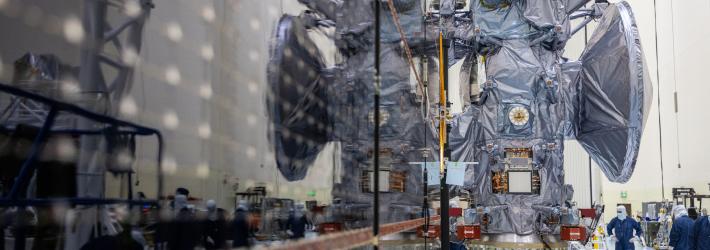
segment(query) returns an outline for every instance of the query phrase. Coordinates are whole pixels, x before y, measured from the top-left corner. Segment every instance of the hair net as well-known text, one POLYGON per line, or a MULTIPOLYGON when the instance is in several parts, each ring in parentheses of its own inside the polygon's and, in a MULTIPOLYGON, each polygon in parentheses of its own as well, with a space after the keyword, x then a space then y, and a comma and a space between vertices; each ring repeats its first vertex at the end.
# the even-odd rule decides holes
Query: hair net
POLYGON ((211 199, 206 202, 207 214, 207 218, 212 221, 214 221, 218 219, 216 202, 213 200, 211 199))
POLYGON ((206 206, 208 210, 214 210, 216 207, 216 203, 215 201, 210 199, 206 202, 206 206))
POLYGON ((236 209, 236 211, 241 212, 247 211, 247 207, 243 205, 238 205, 236 209))
POLYGON ((622 206, 618 206, 617 209, 617 218, 621 220, 625 220, 627 218, 627 214, 626 207, 622 206))
POLYGON ((236 209, 236 211, 247 211, 248 209, 248 202, 245 200, 239 200, 236 209))
POLYGON ((178 187, 175 192, 176 195, 182 195, 189 196, 189 190, 183 187, 178 187))
POLYGON ((684 205, 677 205, 673 207, 673 214, 674 218, 678 218, 685 215, 686 217, 688 214, 688 212, 684 205))
POLYGON ((181 195, 176 195, 174 199, 174 205, 175 211, 178 211, 182 209, 187 207, 188 203, 187 198, 187 196, 183 195, 179 194, 181 195))
POLYGON ((305 210, 305 204, 301 203, 297 203, 295 204, 295 208, 298 212, 298 210, 302 211, 305 210))
POLYGON ((622 213, 626 215, 628 215, 626 209, 626 207, 624 206, 618 206, 617 209, 617 213, 622 213))

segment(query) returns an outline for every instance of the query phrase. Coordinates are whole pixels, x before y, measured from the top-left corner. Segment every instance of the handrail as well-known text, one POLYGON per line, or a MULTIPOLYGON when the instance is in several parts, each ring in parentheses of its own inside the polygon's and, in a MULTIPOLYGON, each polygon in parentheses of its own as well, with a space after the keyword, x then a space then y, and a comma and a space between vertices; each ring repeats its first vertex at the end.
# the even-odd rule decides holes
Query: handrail
MULTIPOLYGON (((287 242, 282 245, 269 247, 257 248, 263 250, 313 250, 348 249, 368 245, 377 245, 379 240, 373 237, 372 230, 368 228, 363 228, 328 234, 312 239, 303 239, 291 242, 287 242)), ((420 218, 411 220, 392 223, 381 225, 378 236, 382 236, 397 233, 415 228, 424 225, 427 218, 420 218)), ((436 221, 440 219, 438 215, 428 218, 432 221, 436 221)))
POLYGON ((139 205, 144 205, 159 206, 159 200, 135 200, 115 199, 83 198, 51 198, 49 199, 26 199, 20 200, 0 199, 0 207, 7 206, 51 206, 60 204, 83 205, 109 205, 116 204, 139 205))
POLYGON ((20 89, 1 82, 0 83, 0 92, 5 92, 13 95, 30 99, 43 103, 53 108, 55 108, 59 111, 66 111, 98 122, 115 125, 121 127, 129 127, 134 128, 138 131, 144 131, 143 133, 160 135, 159 131, 155 129, 143 126, 130 122, 121 120, 108 116, 89 111, 76 105, 56 100, 20 89))
POLYGON ((50 134, 57 134, 55 133, 78 135, 98 135, 108 133, 147 136, 155 135, 158 141, 157 164, 157 174, 158 184, 157 197, 163 197, 162 154, 163 156, 163 139, 162 134, 158 130, 90 111, 73 104, 60 101, 40 95, 0 82, 0 92, 4 92, 14 96, 28 99, 45 104, 50 108, 42 127, 33 141, 32 147, 28 156, 24 162, 8 196, 0 198, 0 206, 33 205, 41 206, 54 204, 51 202, 60 202, 75 205, 99 205, 123 203, 136 204, 157 204, 157 201, 147 200, 141 201, 117 199, 100 199, 75 197, 71 198, 51 199, 20 199, 18 194, 20 189, 25 183, 30 174, 36 169, 35 162, 42 151, 43 147, 44 141, 50 134), (108 125, 108 128, 93 130, 52 130, 51 128, 58 113, 64 111, 100 123, 108 125), (129 130, 119 130, 119 127, 127 128, 129 130))

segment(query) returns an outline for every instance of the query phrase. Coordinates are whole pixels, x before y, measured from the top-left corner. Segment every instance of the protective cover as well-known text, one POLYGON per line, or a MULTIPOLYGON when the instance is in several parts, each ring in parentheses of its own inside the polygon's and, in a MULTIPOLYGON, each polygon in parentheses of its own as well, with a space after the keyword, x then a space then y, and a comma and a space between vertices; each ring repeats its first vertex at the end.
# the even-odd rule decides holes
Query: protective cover
MULTIPOLYGON (((57 56, 50 54, 43 54, 27 53, 14 62, 14 71, 12 81, 12 85, 27 91, 47 97, 59 100, 70 101, 75 101, 78 94, 78 83, 77 79, 79 68, 64 64, 57 56)), ((44 122, 44 116, 48 109, 45 105, 28 99, 12 97, 3 93, 0 97, 0 107, 4 108, 0 114, 0 120, 4 121, 3 126, 12 127, 21 124, 41 127, 44 122)), ((75 126, 76 118, 69 114, 64 113, 60 113, 54 123, 54 128, 71 128, 75 126)))
POLYGON ((336 20, 336 17, 338 6, 336 2, 332 0, 299 0, 297 1, 305 5, 309 8, 322 14, 329 20, 336 20))
POLYGON ((473 14, 474 25, 479 34, 479 40, 485 37, 492 39, 504 39, 525 38, 535 34, 535 30, 527 21, 522 18, 524 5, 523 7, 517 0, 511 3, 508 1, 471 1, 471 10, 473 14))
MULTIPOLYGON (((620 173, 630 174, 634 164, 625 153, 630 151, 635 156, 650 89, 650 83, 642 79, 645 74, 636 28, 626 2, 610 6, 581 61, 570 61, 561 57, 569 21, 562 11, 581 6, 582 1, 529 1, 497 0, 471 1, 471 12, 427 20, 425 28, 409 25, 421 22, 420 0, 394 1, 405 33, 415 56, 427 56, 429 94, 414 88, 399 33, 392 24, 390 10, 383 4, 381 68, 380 168, 406 175, 403 191, 380 193, 382 223, 417 217, 423 195, 422 171, 408 162, 437 161, 437 138, 434 105, 425 105, 437 101, 438 69, 433 31, 446 28, 452 46, 448 52, 450 60, 465 58, 466 70, 461 76, 466 81, 471 80, 475 54, 485 57, 485 74, 474 72, 485 79, 479 102, 471 105, 453 119, 449 136, 452 161, 479 162, 466 168, 464 186, 454 190, 470 194, 473 206, 479 207, 489 222, 482 230, 488 234, 509 234, 526 235, 559 233, 559 227, 545 222, 571 199, 573 190, 564 183, 564 139, 577 137, 614 182, 626 179, 620 173), (537 182, 533 186, 538 190, 529 193, 493 192, 494 173, 511 170, 507 163, 506 150, 527 149, 531 156, 525 168, 537 182), (623 142, 603 136, 625 137, 623 142), (418 38, 426 30, 427 40, 418 38), (561 46, 548 46, 549 41, 561 46), (623 150, 619 157, 614 150, 623 150), (422 152, 428 152, 428 158, 424 158, 422 152)), ((342 56, 333 68, 325 69, 316 49, 296 17, 284 17, 279 24, 273 56, 268 73, 273 95, 269 102, 274 130, 274 141, 279 169, 289 181, 300 179, 325 142, 331 140, 340 142, 340 172, 334 178, 332 219, 345 222, 348 228, 367 226, 372 220, 372 195, 363 184, 372 168, 374 111, 374 65, 372 1, 337 1, 334 42, 342 56), (325 131, 309 125, 309 120, 316 124, 326 124, 325 131)))
POLYGON ((545 31, 544 32, 539 39, 544 40, 547 47, 554 47, 557 49, 564 47, 565 42, 569 39, 571 27, 569 17, 566 10, 563 5, 558 7, 561 1, 557 0, 537 0, 535 1, 521 1, 524 7, 524 17, 539 30, 545 31))
MULTIPOLYGON (((347 56, 353 55, 364 49, 368 49, 372 44, 374 36, 373 22, 374 23, 373 3, 369 1, 342 1, 337 6, 338 11, 334 20, 338 37, 335 42, 341 53, 347 56)), ((399 22, 405 36, 411 47, 416 44, 422 42, 424 35, 421 18, 423 15, 421 0, 394 0, 393 4, 398 15, 399 22)), ((388 4, 386 0, 381 2, 381 41, 384 43, 393 43, 401 41, 401 36, 397 29, 388 4)), ((432 40, 436 36, 432 34, 426 35, 432 40)))
POLYGON ((566 0, 566 5, 565 5, 567 13, 570 14, 579 9, 587 3, 591 1, 592 0, 566 0))
POLYGON ((555 26, 560 25, 565 22, 568 17, 565 9, 557 8, 558 0, 538 0, 534 1, 524 1, 524 14, 525 18, 537 27, 542 28, 550 28, 555 26))
POLYGON ((38 82, 42 84, 47 84, 48 81, 53 84, 57 84, 55 81, 59 80, 60 76, 60 69, 63 68, 59 60, 56 56, 49 54, 39 54, 27 53, 15 62, 15 69, 12 82, 15 84, 19 84, 19 82, 25 82, 29 81, 38 82))
POLYGON ((504 40, 496 54, 488 54, 486 61, 486 79, 480 104, 469 106, 464 112, 454 118, 450 135, 450 144, 452 148, 452 161, 478 162, 478 165, 467 165, 464 186, 472 195, 474 206, 483 207, 490 222, 483 228, 484 233, 495 234, 512 233, 522 235, 535 233, 552 234, 556 230, 536 221, 545 219, 553 212, 555 207, 565 203, 569 192, 564 186, 563 155, 563 135, 567 125, 566 100, 558 97, 563 86, 570 84, 562 74, 556 74, 557 58, 554 53, 537 46, 531 47, 526 40, 504 40), (505 148, 531 148, 533 157, 531 169, 537 171, 542 180, 539 194, 493 193, 492 172, 505 170, 505 148), (529 111, 529 121, 522 125, 512 124, 508 115, 513 108, 523 109, 529 111), (544 82, 546 77, 553 81, 549 86, 544 82))
POLYGON ((650 95, 650 83, 644 79, 645 71, 636 27, 627 3, 611 4, 600 23, 600 27, 593 37, 580 62, 568 60, 560 56, 562 47, 545 45, 548 34, 560 25, 560 32, 549 35, 549 39, 556 39, 564 45, 568 16, 561 10, 561 1, 502 1, 493 7, 490 1, 473 1, 476 28, 480 30, 476 41, 479 46, 487 46, 495 48, 485 52, 485 82, 482 86, 481 100, 478 105, 472 105, 454 119, 450 136, 453 160, 479 163, 467 167, 464 188, 472 194, 473 203, 484 210, 490 222, 483 228, 483 233, 494 234, 513 233, 519 235, 558 233, 559 229, 543 222, 567 204, 574 190, 564 184, 564 138, 578 138, 612 181, 626 181, 632 172, 643 122, 650 95), (539 194, 526 194, 493 192, 493 172, 512 170, 506 164, 505 150, 512 148, 530 148, 532 156, 530 169, 539 173, 540 183, 539 194), (526 122, 515 124, 509 118, 513 110, 526 110, 526 122))
POLYGON ((276 29, 275 37, 276 41, 271 53, 271 57, 267 71, 269 88, 271 92, 266 100, 274 128, 269 130, 271 139, 275 150, 277 166, 285 178, 289 180, 299 180, 304 178, 307 172, 307 167, 313 162, 328 140, 327 130, 329 126, 327 117, 325 85, 321 72, 325 66, 319 50, 309 37, 306 29, 299 18, 285 15, 281 18, 276 29))
MULTIPOLYGON (((397 12, 400 25, 407 39, 411 43, 415 42, 423 37, 421 17, 423 16, 421 0, 394 0, 393 4, 397 12)), ((401 40, 401 36, 398 31, 387 2, 383 0, 381 16, 382 17, 381 36, 382 42, 397 42, 401 40)))
POLYGON ((67 88, 66 84, 75 84, 78 73, 78 68, 67 65, 61 62, 57 56, 50 54, 41 54, 27 53, 14 62, 14 71, 12 83, 13 85, 26 90, 52 98, 62 99, 66 97, 62 90, 67 88))
POLYGON ((628 181, 633 172, 639 150, 641 136, 651 103, 652 87, 645 64, 637 26, 632 12, 627 2, 621 2, 608 7, 581 57, 582 71, 577 80, 581 90, 580 109, 578 123, 577 139, 599 166, 610 181, 622 183, 628 181))
MULTIPOLYGON (((289 180, 298 180, 303 178, 325 142, 334 141, 338 146, 334 155, 335 164, 342 167, 334 173, 332 192, 333 204, 327 220, 343 222, 346 228, 356 228, 368 226, 371 222, 373 195, 366 180, 372 170, 374 114, 374 28, 373 6, 371 1, 343 1, 336 3, 334 42, 341 56, 333 67, 324 69, 319 54, 308 51, 319 51, 308 38, 299 17, 283 16, 277 28, 272 57, 268 71, 269 83, 273 93, 269 98, 270 116, 274 125, 272 132, 277 164, 284 177, 289 180), (308 120, 317 125, 326 124, 325 130, 315 130, 308 120), (310 75, 306 73, 312 69, 318 74, 310 75)), ((428 159, 423 158, 424 147, 435 145, 435 132, 426 119, 427 113, 425 101, 434 102, 438 97, 432 92, 427 100, 417 96, 424 91, 414 89, 406 55, 402 49, 401 37, 394 24, 388 5, 383 0, 382 7, 381 79, 380 126, 380 169, 399 179, 404 176, 404 182, 391 189, 380 193, 381 222, 391 222, 409 219, 420 215, 424 195, 422 170, 409 162, 436 161, 434 148, 429 148, 428 159)), ((407 40, 412 48, 422 41, 421 0, 398 0, 394 3, 407 40)), ((428 63, 431 88, 438 87, 436 58, 430 57, 428 63)), ((320 8, 315 8, 315 12, 328 12, 320 8)), ((322 15, 331 18, 331 13, 322 15)), ((433 40, 434 34, 428 37, 433 40)))

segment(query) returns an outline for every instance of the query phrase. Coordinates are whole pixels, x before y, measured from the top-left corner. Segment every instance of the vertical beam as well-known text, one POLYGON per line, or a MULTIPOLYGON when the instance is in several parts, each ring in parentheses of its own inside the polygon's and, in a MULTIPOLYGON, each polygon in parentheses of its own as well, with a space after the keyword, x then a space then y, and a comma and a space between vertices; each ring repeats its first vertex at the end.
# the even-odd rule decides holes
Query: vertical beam
POLYGON ((381 51, 380 44, 381 40, 380 35, 381 32, 380 27, 381 19, 380 15, 381 11, 381 4, 380 0, 375 0, 375 36, 374 45, 375 49, 374 58, 375 73, 374 78, 375 87, 374 104, 374 139, 373 160, 374 170, 373 177, 374 185, 373 191, 374 195, 373 206, 373 248, 378 250, 379 224, 379 211, 380 207, 379 202, 379 175, 380 169, 379 162, 380 112, 380 83, 381 79, 380 72, 380 55, 381 51))
POLYGON ((441 174, 440 185, 440 198, 441 220, 440 224, 441 230, 441 249, 449 249, 449 206, 448 202, 449 198, 449 193, 448 186, 446 183, 446 176, 447 174, 445 162, 449 157, 451 153, 447 150, 448 144, 447 123, 446 121, 448 113, 447 93, 448 87, 448 62, 446 46, 446 41, 443 36, 442 32, 439 33, 439 62, 440 80, 439 87, 440 91, 439 100, 439 138, 440 170, 441 174))
POLYGON ((593 182, 593 178, 592 173, 593 175, 592 165, 592 161, 591 157, 588 157, 588 163, 589 181, 589 189, 590 207, 593 208, 594 204, 594 199, 593 182))
MULTIPOLYGON (((105 35, 109 28, 107 15, 111 6, 107 0, 83 0, 83 27, 86 35, 81 47, 81 58, 79 80, 82 93, 98 93, 103 95, 101 101, 106 105, 86 104, 84 108, 102 114, 117 115, 118 105, 112 105, 112 101, 119 102, 123 94, 130 90, 134 65, 129 65, 120 69, 110 89, 106 82, 106 77, 101 67, 102 62, 101 55, 107 40, 105 35), (97 110, 97 106, 103 110, 97 110)), ((98 162, 97 153, 106 143, 100 136, 82 136, 80 142, 79 159, 77 165, 77 196, 84 198, 102 198, 104 194, 104 178, 85 173, 104 173, 105 167, 98 162)), ((116 30, 107 33, 115 33, 115 40, 123 32, 127 32, 126 42, 127 46, 122 47, 133 49, 136 53, 140 51, 143 27, 153 5, 151 0, 139 0, 144 12, 133 20, 129 20, 129 27, 122 31, 119 24, 116 30)), ((76 229, 76 233, 71 235, 67 234, 67 239, 64 244, 64 249, 77 249, 90 239, 92 232, 94 217, 97 212, 96 208, 87 208, 82 211, 77 223, 83 225, 76 229)), ((82 119, 77 125, 77 129, 89 129, 95 126, 95 122, 82 119)), ((162 171, 159 167, 158 177, 158 200, 162 193, 162 171)), ((158 157, 162 157, 162 146, 160 146, 158 157)), ((162 145, 162 137, 158 135, 159 145, 162 145)), ((158 158, 159 166, 161 162, 158 158)))
MULTIPOLYGON (((665 188, 664 173, 663 146, 662 131, 661 108, 660 110, 661 102, 660 79, 660 70, 658 38, 658 23, 657 21, 658 17, 657 4, 656 0, 653 1, 654 9, 654 22, 655 44, 656 68, 656 82, 658 87, 657 94, 658 115, 659 117, 658 121, 659 127, 659 160, 660 164, 661 186, 661 194, 662 200, 665 200, 665 188)), ((677 114, 677 108, 676 111, 677 114)))
POLYGON ((34 174, 37 168, 37 164, 34 163, 39 160, 45 146, 45 142, 49 136, 56 117, 59 111, 53 107, 51 107, 43 125, 35 137, 28 155, 28 159, 26 159, 20 169, 20 171, 15 179, 15 182, 12 186, 9 196, 9 198, 16 201, 21 198, 19 193, 22 188, 29 188, 27 184, 30 176, 34 174))
MULTIPOLYGON (((589 178, 589 190, 590 204, 590 208, 594 208, 594 199, 595 199, 594 195, 593 182, 593 178, 592 173, 593 175, 592 166, 592 161, 591 156, 588 156, 588 160, 589 178)), ((586 24, 584 27, 584 39, 585 49, 588 44, 588 28, 586 24)))
MULTIPOLYGON (((428 154, 427 135, 429 132, 428 128, 424 133, 424 149, 427 151, 424 155, 424 166, 423 170, 424 174, 423 187, 423 200, 422 215, 425 221, 422 227, 423 232, 428 232, 429 226, 429 212, 428 189, 428 173, 426 165, 428 161, 428 154)), ((425 102, 425 111, 427 115, 429 111, 429 101, 427 92, 428 90, 428 67, 428 57, 425 55, 420 58, 420 74, 424 84, 421 90, 423 95, 422 102, 425 102)), ((423 35, 424 41, 426 41, 426 16, 421 16, 421 31, 423 35)), ((427 0, 423 0, 421 6, 423 13, 426 13, 427 5, 427 0)), ((427 248, 427 238, 424 236, 424 247, 427 248)), ((425 124, 430 121, 425 120, 425 124)), ((428 115, 424 116, 428 118, 428 115)))
MULTIPOLYGON (((81 66, 79 77, 80 84, 82 92, 91 93, 102 93, 106 97, 107 86, 106 86, 100 64, 100 55, 103 49, 104 41, 103 36, 106 29, 106 21, 107 5, 106 1, 98 0, 84 0, 84 10, 83 25, 87 35, 82 45, 81 66)), ((77 169, 78 173, 89 173, 96 172, 94 158, 96 152, 100 146, 101 140, 95 136, 88 135, 80 137, 80 146, 79 159, 77 169)), ((97 178, 93 176, 77 174, 77 195, 80 197, 87 197, 98 198, 102 196, 103 192, 103 178, 97 178)), ((88 129, 94 126, 95 122, 83 119, 78 124, 78 129, 88 129)), ((94 107, 82 107, 97 112, 103 112, 104 110, 99 111, 94 107)))
POLYGON ((84 11, 83 24, 86 35, 81 47, 81 69, 79 75, 80 84, 82 91, 94 93, 97 92, 105 92, 106 90, 102 71, 100 67, 100 55, 103 50, 103 46, 105 43, 103 35, 106 29, 106 21, 107 5, 106 1, 100 0, 86 0, 84 3, 84 11))

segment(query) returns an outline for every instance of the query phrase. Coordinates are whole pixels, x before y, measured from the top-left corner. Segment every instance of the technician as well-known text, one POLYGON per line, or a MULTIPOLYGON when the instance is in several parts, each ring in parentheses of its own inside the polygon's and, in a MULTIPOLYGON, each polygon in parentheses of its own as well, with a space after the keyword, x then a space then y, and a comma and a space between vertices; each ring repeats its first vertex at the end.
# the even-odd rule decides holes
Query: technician
POLYGON ((617 206, 617 217, 611 220, 611 221, 607 226, 607 232, 612 235, 612 239, 616 241, 615 248, 617 250, 631 250, 635 249, 634 244, 635 241, 639 241, 639 237, 641 236, 642 232, 640 225, 637 221, 627 216, 627 212, 625 206, 617 206), (634 229, 636 233, 634 237, 634 229))
POLYGON ((710 222, 707 215, 702 217, 698 218, 698 220, 694 223, 693 230, 690 235, 690 239, 691 243, 690 245, 690 249, 697 250, 710 250, 710 222))
POLYGON ((682 205, 676 205, 673 209, 674 220, 672 228, 670 234, 670 240, 669 245, 673 247, 673 249, 678 250, 690 250, 690 235, 692 231, 694 220, 689 218, 687 209, 682 205))

